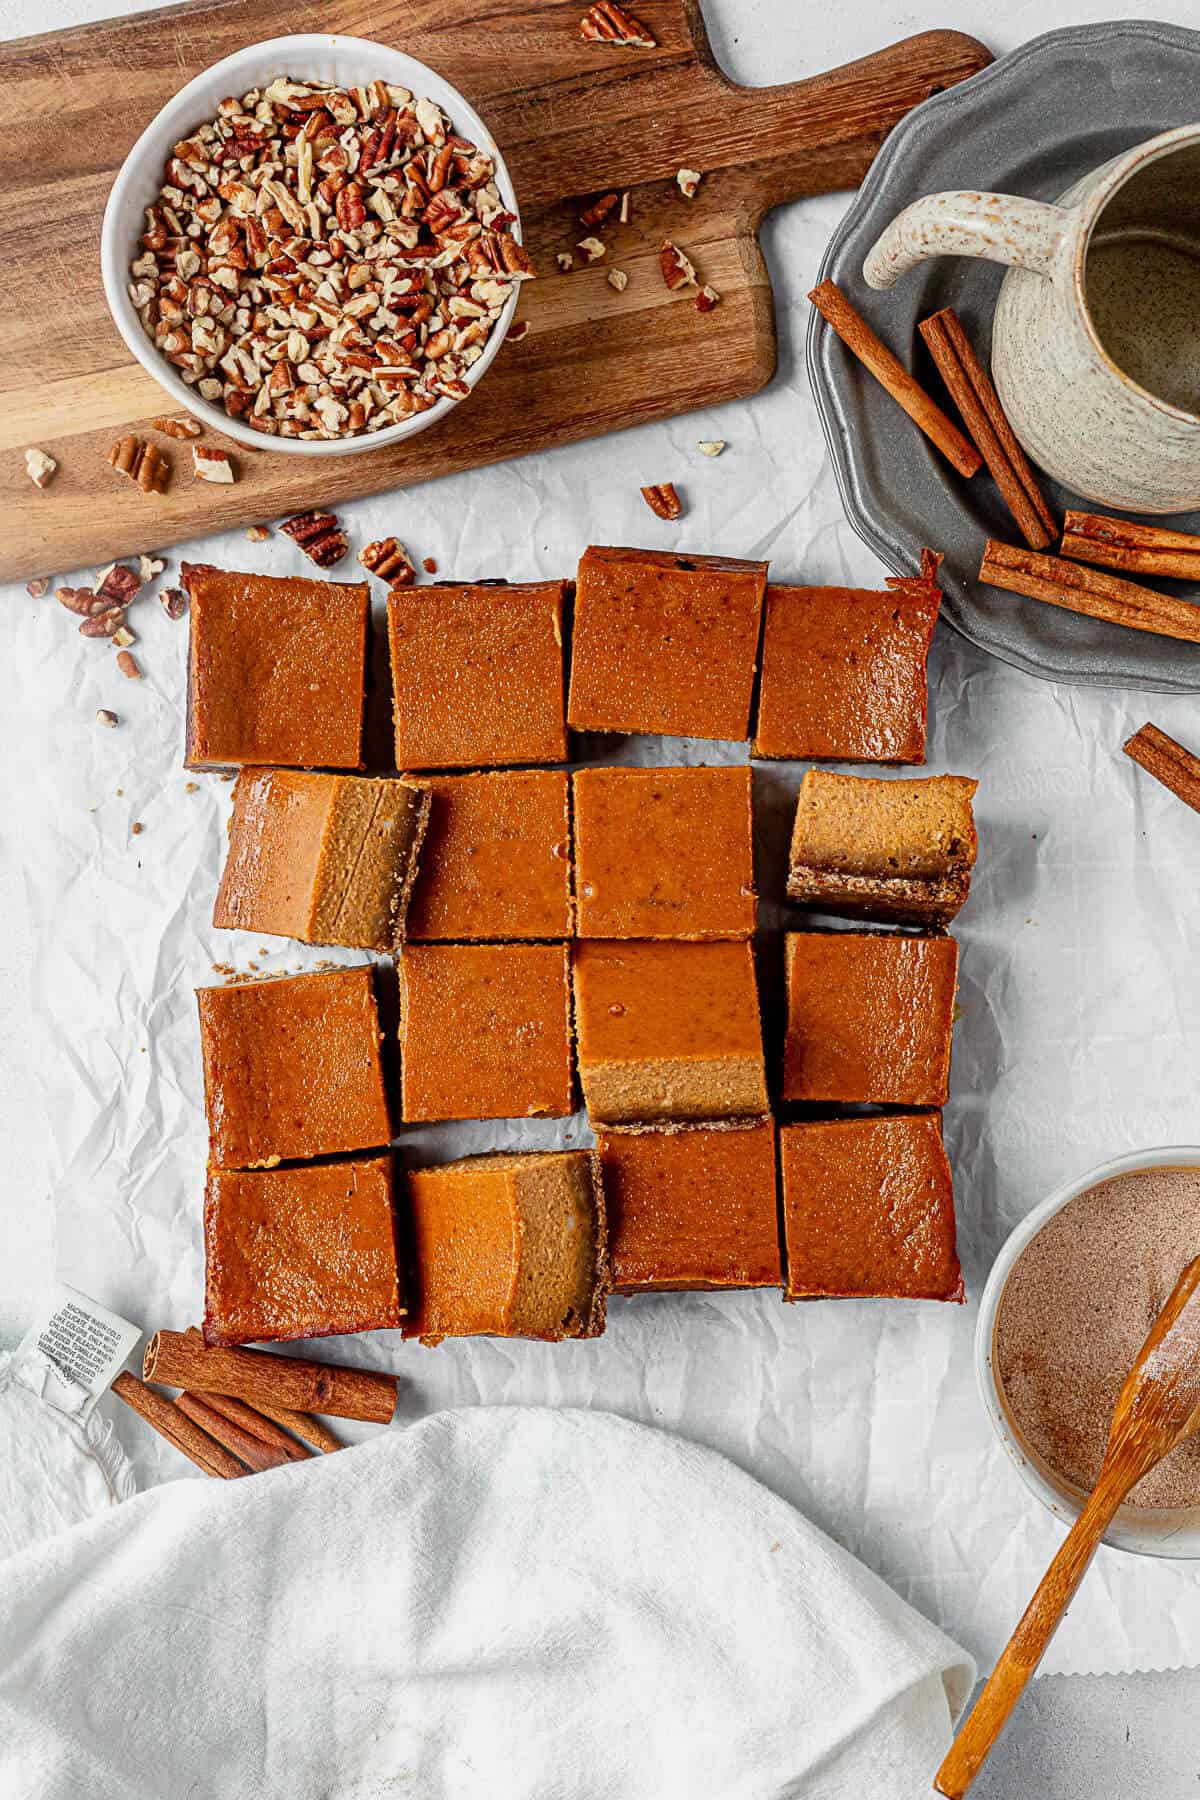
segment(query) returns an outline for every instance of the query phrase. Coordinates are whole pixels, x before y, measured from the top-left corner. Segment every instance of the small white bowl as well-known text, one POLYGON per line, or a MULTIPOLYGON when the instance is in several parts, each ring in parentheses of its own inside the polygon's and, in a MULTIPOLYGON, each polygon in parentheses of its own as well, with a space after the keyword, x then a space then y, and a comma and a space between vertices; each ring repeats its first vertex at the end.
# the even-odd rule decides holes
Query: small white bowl
MULTIPOLYGON (((279 75, 351 87, 380 79, 436 101, 460 132, 495 160, 496 183, 506 208, 516 215, 514 237, 521 239, 519 209, 507 166, 490 132, 466 98, 433 70, 404 53, 361 38, 319 34, 299 34, 272 39, 237 51, 194 78, 156 115, 129 152, 112 186, 102 225, 101 266, 107 305, 127 348, 170 397, 173 408, 184 408, 209 426, 254 449, 308 458, 361 453, 411 437, 442 419, 459 401, 445 396, 427 410, 377 432, 330 440, 299 440, 263 434, 230 417, 221 406, 206 401, 177 374, 146 333, 129 296, 130 264, 139 251, 145 209, 153 203, 164 180, 163 168, 174 145, 215 114, 220 99, 266 85, 279 75)), ((479 358, 463 377, 473 389, 495 358, 515 313, 518 289, 516 284, 479 358)))
MULTIPOLYGON (((1069 1524, 1076 1520, 1086 1496, 1051 1470, 1021 1436, 1003 1397, 994 1371, 994 1343, 999 1306, 1009 1274, 1025 1248, 1052 1216, 1077 1195, 1109 1179, 1144 1169, 1168 1166, 1200 1169, 1200 1146, 1159 1147, 1115 1158, 1060 1187, 1030 1213, 1012 1232, 994 1262, 981 1302, 974 1343, 975 1367, 980 1394, 995 1430, 1026 1486, 1057 1516, 1069 1524)), ((1121 1508, 1102 1540, 1106 1545, 1134 1553, 1181 1559, 1200 1557, 1200 1507, 1178 1509, 1121 1508)))

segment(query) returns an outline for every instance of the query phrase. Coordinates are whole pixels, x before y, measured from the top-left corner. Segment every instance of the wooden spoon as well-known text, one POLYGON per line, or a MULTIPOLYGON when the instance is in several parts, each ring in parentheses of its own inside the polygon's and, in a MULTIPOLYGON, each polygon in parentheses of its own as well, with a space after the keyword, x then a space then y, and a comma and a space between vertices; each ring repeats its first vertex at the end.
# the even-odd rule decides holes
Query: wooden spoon
POLYGON ((1189 1262, 1151 1330, 1117 1399, 1103 1464, 1091 1494, 1054 1559, 934 1779, 935 1791, 954 1800, 966 1794, 1036 1669, 1105 1532, 1132 1486, 1200 1425, 1200 1259, 1189 1262))

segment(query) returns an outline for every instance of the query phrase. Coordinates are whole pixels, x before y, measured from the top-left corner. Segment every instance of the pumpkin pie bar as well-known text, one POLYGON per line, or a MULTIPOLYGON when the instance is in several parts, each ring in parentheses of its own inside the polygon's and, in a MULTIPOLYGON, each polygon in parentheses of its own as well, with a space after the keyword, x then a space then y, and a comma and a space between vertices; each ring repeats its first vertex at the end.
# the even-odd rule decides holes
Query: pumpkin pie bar
POLYGON ((901 1297, 961 1302, 965 1294, 958 1257, 951 1174, 943 1146, 940 1113, 808 1122, 781 1126, 779 1136, 786 1263, 785 1298, 791 1300, 844 1297, 901 1297))
POLYGON ((941 603, 936 573, 940 558, 924 550, 920 577, 888 579, 886 593, 833 587, 770 587, 766 599, 761 681, 754 754, 766 758, 917 764, 924 762, 927 721, 927 658, 941 603))
POLYGON ((205 1207, 206 1285, 204 1342, 222 1346, 253 1342, 314 1337, 398 1327, 401 1319, 393 1213, 391 1159, 388 1155, 268 1170, 209 1169, 205 1207))
POLYGON ((430 798, 429 824, 408 916, 407 935, 414 940, 513 940, 564 939, 572 933, 570 833, 568 774, 562 770, 507 770, 430 778, 424 783, 430 798))
POLYGON ((191 602, 185 764, 191 768, 219 768, 246 764, 354 769, 362 767, 366 658, 369 618, 369 587, 301 578, 273 578, 184 563, 181 574, 191 602))
POLYGON ((940 1107, 947 1099, 958 955, 956 941, 948 936, 844 931, 791 933, 786 936, 787 1025, 784 1052, 782 1094, 786 1100, 940 1107))
POLYGON ((406 1122, 531 1116, 564 1118, 573 1112, 569 971, 565 944, 407 944, 400 956, 402 1108, 406 1122))
POLYGON ((756 919, 752 834, 751 770, 745 767, 597 768, 578 771, 572 776, 579 936, 588 938, 701 939, 746 937, 753 933, 756 919))
POLYGON ((665 734, 710 739, 744 740, 748 735, 767 563, 607 547, 590 547, 578 568, 568 719, 575 730, 665 734))
POLYGON ((859 778, 813 769, 805 773, 799 792, 786 893, 796 903, 825 913, 941 928, 951 922, 967 899, 978 843, 971 804, 978 785, 974 779, 952 775, 910 779, 859 778))
POLYGON ((229 1168, 251 1168, 387 1146, 392 1137, 380 1055, 380 1034, 372 967, 362 966, 325 972, 257 980, 198 990, 205 1093, 213 1164, 229 1168))
POLYGON ((579 1070, 589 1117, 604 1124, 648 1123, 657 1120, 762 1116, 768 1111, 759 1008, 752 949, 749 943, 665 943, 586 940, 574 945, 574 981, 579 1070))
POLYGON ((429 809, 429 795, 422 787, 400 780, 281 769, 242 769, 236 783, 225 868, 214 911, 213 925, 321 944, 342 945, 388 952, 403 938, 406 912, 429 809))
POLYGON ((434 1344, 446 1336, 494 1335, 556 1340, 599 1336, 604 1329, 608 1271, 604 1194, 594 1151, 575 1151, 479 1155, 409 1174, 407 1223, 414 1293, 404 1333, 434 1344))
POLYGON ((438 584, 392 591, 388 597, 389 642, 393 683, 396 763, 403 770, 493 767, 566 760, 567 742, 563 711, 563 611, 567 582, 483 585, 438 584))
POLYGON ((776 1197, 775 1126, 767 1119, 747 1129, 700 1126, 599 1136, 599 1147, 608 1213, 613 1286, 623 1292, 780 1286, 781 1276, 776 1197))

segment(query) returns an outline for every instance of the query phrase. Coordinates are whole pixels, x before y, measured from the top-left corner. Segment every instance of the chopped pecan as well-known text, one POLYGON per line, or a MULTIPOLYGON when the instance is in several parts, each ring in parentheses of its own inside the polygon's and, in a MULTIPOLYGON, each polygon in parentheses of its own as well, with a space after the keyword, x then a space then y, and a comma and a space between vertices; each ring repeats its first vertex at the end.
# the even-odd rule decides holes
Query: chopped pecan
POLYGON ((27 474, 33 483, 40 489, 46 488, 51 480, 58 466, 56 460, 39 448, 33 447, 26 449, 24 453, 27 474))
POLYGON ((51 579, 47 577, 36 577, 30 579, 26 585, 26 591, 33 599, 39 599, 45 596, 48 591, 51 579))
POLYGON ((67 610, 86 618, 108 609, 110 603, 98 598, 94 590, 90 588, 77 588, 61 587, 55 590, 57 599, 67 610))
POLYGON ((366 569, 394 587, 411 586, 415 580, 416 570, 405 547, 394 536, 367 545, 359 552, 357 560, 366 569))
POLYGON ((720 303, 721 297, 718 291, 709 284, 705 284, 697 292, 694 303, 697 311, 703 314, 709 313, 720 303))
POLYGON ((438 572, 438 564, 435 558, 430 556, 423 559, 422 566, 426 573, 433 575, 438 572))
POLYGON ((579 222, 589 229, 599 225, 620 205, 619 195, 615 192, 609 192, 600 196, 582 209, 579 214, 579 222))
POLYGON ((335 515, 309 511, 281 523, 280 529, 294 540, 317 566, 327 568, 340 561, 348 551, 348 541, 335 515))
POLYGON ((606 278, 609 285, 618 293, 623 292, 627 286, 629 278, 627 272, 621 269, 613 268, 608 273, 606 278))
POLYGON ((176 440, 194 439, 201 435, 203 428, 200 423, 189 415, 184 414, 176 416, 161 416, 153 418, 150 422, 153 428, 176 440))
POLYGON ((646 503, 657 516, 665 520, 676 520, 681 516, 683 508, 680 498, 673 484, 669 482, 640 488, 641 494, 646 503))
POLYGON ((165 560, 143 554, 139 556, 139 571, 142 582, 146 583, 156 578, 165 568, 165 560))
POLYGON ((675 291, 687 286, 696 284, 696 272, 690 261, 671 240, 665 239, 661 246, 659 256, 660 269, 664 283, 670 291, 675 291))
POLYGON ((606 245, 600 240, 592 235, 579 242, 576 246, 587 265, 593 263, 604 257, 606 253, 606 245))
POLYGON ((130 433, 113 445, 106 459, 115 470, 135 481, 143 492, 165 492, 170 473, 170 463, 154 445, 130 433))
POLYGON ((618 221, 622 224, 630 224, 631 216, 631 193, 629 189, 621 192, 618 216, 618 221))
POLYGON ((177 620, 183 617, 187 609, 187 596, 185 590, 179 587, 173 587, 162 590, 158 596, 164 611, 170 619, 177 620))
POLYGON ((117 714, 108 709, 99 709, 95 715, 97 724, 109 729, 115 729, 119 724, 119 719, 117 714))
POLYGON ((726 440, 700 440, 697 446, 702 454, 710 458, 714 458, 720 455, 726 447, 726 440))
POLYGON ((262 525, 254 525, 246 529, 246 536, 249 541, 257 543, 268 541, 271 535, 269 528, 262 525))
POLYGON ((561 273, 567 273, 574 267, 574 257, 568 252, 559 252, 556 256, 556 263, 561 273))
POLYGON ((124 626, 125 608, 118 605, 105 608, 82 620, 79 630, 81 635, 91 638, 111 638, 124 626))
POLYGON ((528 320, 515 321, 507 335, 507 341, 514 343, 520 342, 528 334, 529 328, 528 320))
POLYGON ((656 47, 656 40, 650 32, 638 19, 611 0, 597 0, 581 18, 579 29, 580 37, 586 42, 608 43, 616 46, 650 48, 656 47))
POLYGON ((231 484, 235 481, 235 472, 229 456, 222 451, 198 444, 193 444, 192 449, 194 478, 212 483, 231 484))
POLYGON ((117 563, 109 566, 97 579, 94 589, 96 599, 110 606, 116 605, 127 607, 143 585, 142 577, 125 565, 117 563))
POLYGON ((677 172, 676 177, 677 184, 683 197, 690 200, 694 198, 703 177, 701 172, 694 169, 681 167, 677 172))
POLYGON ((115 648, 119 650, 126 650, 137 641, 136 636, 129 628, 126 623, 122 622, 113 634, 112 639, 115 648))
POLYGON ((118 669, 127 679, 141 679, 142 672, 135 658, 128 649, 123 648, 119 652, 116 659, 118 669))

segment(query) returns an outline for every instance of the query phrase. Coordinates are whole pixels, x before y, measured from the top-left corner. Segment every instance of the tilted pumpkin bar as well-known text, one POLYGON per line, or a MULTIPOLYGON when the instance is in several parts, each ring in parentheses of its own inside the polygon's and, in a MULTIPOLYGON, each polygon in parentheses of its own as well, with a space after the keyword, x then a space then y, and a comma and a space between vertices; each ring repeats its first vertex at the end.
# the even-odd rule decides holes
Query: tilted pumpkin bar
POLYGON ((940 558, 924 550, 920 577, 889 578, 886 593, 831 587, 771 587, 767 591, 760 694, 753 754, 767 758, 918 764, 924 762, 927 721, 927 660, 942 597, 936 580, 940 558))
POLYGON ((293 938, 305 942, 390 951, 402 940, 408 903, 429 809, 429 795, 422 787, 399 780, 275 769, 242 769, 236 782, 226 864, 214 911, 213 925, 293 938))
POLYGON ((568 722, 573 729, 675 735, 743 741, 748 735, 767 563, 706 556, 684 556, 638 549, 589 547, 580 561, 577 578, 568 722))
POLYGON ((794 1300, 843 1297, 901 1297, 961 1302, 965 1294, 958 1257, 951 1174, 942 1141, 940 1113, 808 1122, 781 1126, 779 1135, 786 1262, 785 1299, 794 1300))
POLYGON ((586 940, 574 946, 574 978, 579 1070, 590 1119, 613 1125, 674 1119, 761 1116, 768 1111, 761 1029, 752 949, 749 943, 665 943, 586 940))
POLYGON ((573 1111, 569 970, 565 944, 407 944, 400 955, 402 1106, 405 1122, 535 1116, 566 1117, 573 1111))
POLYGON ((191 768, 219 768, 246 764, 346 769, 361 768, 369 598, 367 584, 342 584, 302 578, 273 578, 184 563, 181 575, 190 600, 186 765, 191 768))
POLYGON ((565 939, 571 932, 571 836, 567 771, 533 769, 433 777, 424 782, 430 801, 429 825, 408 916, 407 932, 411 940, 516 940, 565 939))
POLYGON ((608 1273, 605 1204, 596 1155, 590 1151, 488 1154, 410 1173, 406 1219, 414 1293, 404 1333, 435 1344, 444 1337, 486 1334, 551 1340, 597 1336, 604 1330, 608 1273))
POLYGON ((398 1327, 402 1316, 395 1247, 390 1155, 269 1170, 209 1169, 205 1208, 206 1282, 205 1343, 214 1346, 313 1337, 398 1327))
POLYGON ((567 582, 485 585, 441 584, 392 591, 388 598, 389 641, 393 681, 396 763, 403 770, 474 768, 566 761, 567 741, 563 710, 563 607, 567 582))
POLYGON ((706 1125, 600 1136, 599 1146, 608 1212, 613 1285, 620 1292, 727 1289, 780 1285, 781 1276, 776 1199, 774 1121, 769 1119, 746 1129, 706 1125))
POLYGON ((753 864, 751 772, 747 766, 719 767, 588 768, 572 775, 579 937, 708 939, 746 937, 754 932, 756 913, 753 864))
POLYGON ((786 1100, 940 1107, 947 1099, 957 968, 957 944, 951 937, 879 932, 795 932, 786 936, 787 1021, 781 1093, 786 1100))
POLYGON ((846 776, 813 769, 803 775, 791 845, 787 893, 795 903, 826 913, 932 927, 949 925, 967 899, 978 843, 971 806, 978 782, 954 775, 909 779, 882 779, 846 776))
POLYGON ((382 1147, 392 1138, 380 1056, 380 1032, 371 966, 238 983, 198 990, 206 1104, 211 1137, 211 1161, 222 1167, 247 1168, 382 1147))

